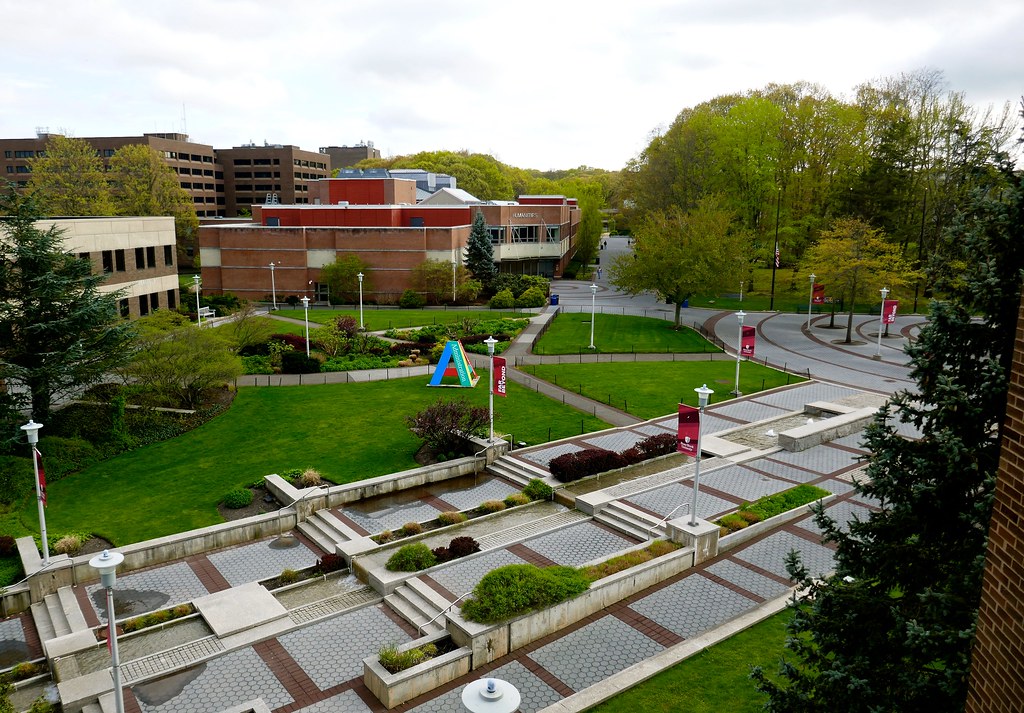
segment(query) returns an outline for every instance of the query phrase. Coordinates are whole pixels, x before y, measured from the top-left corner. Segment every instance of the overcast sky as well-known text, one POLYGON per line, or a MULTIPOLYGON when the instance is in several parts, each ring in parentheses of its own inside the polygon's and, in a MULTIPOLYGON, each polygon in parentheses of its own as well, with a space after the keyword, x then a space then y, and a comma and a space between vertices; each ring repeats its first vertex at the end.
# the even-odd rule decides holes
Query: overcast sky
POLYGON ((0 0, 0 24, 5 28, 0 76, 0 137, 32 137, 38 126, 84 138, 186 130, 194 141, 224 148, 249 142, 291 144, 307 149, 371 141, 385 156, 445 149, 488 153, 511 165, 544 170, 589 165, 616 171, 644 148, 652 131, 669 124, 679 111, 721 94, 804 80, 821 84, 836 95, 849 97, 857 83, 927 67, 943 71, 949 87, 980 107, 1019 102, 1024 90, 1024 2, 1017 0, 618 0, 493 2, 488 0, 303 0, 0 0))

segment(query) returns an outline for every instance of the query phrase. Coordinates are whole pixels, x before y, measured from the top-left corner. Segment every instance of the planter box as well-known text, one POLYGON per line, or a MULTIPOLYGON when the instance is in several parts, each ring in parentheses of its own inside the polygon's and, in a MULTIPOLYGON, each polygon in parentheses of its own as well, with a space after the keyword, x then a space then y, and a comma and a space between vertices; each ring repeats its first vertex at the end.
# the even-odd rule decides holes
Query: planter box
MULTIPOLYGON (((719 539, 718 551, 721 553, 745 543, 768 531, 779 527, 790 522, 801 518, 811 512, 811 507, 819 501, 813 502, 793 509, 724 536, 719 539)), ((833 494, 822 498, 819 502, 826 504, 837 496, 833 494)))
MULTIPOLYGON (((466 648, 459 648, 397 673, 391 674, 380 664, 378 656, 374 655, 363 660, 364 667, 363 682, 388 710, 470 672, 471 651, 466 648)), ((399 647, 400 652, 422 646, 427 643, 437 643, 449 640, 449 635, 445 632, 441 632, 409 642, 399 647)))

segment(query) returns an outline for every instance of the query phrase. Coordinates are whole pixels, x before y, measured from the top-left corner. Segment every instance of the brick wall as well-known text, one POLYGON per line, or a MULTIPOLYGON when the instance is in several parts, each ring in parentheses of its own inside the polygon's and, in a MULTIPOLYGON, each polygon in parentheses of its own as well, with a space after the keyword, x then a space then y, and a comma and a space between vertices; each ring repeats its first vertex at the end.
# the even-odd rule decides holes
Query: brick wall
POLYGON ((1004 711, 1024 711, 1024 539, 1021 526, 1021 515, 1024 511, 1024 305, 1022 305, 1016 331, 1015 347, 994 509, 991 523, 976 638, 974 646, 966 712, 971 713, 990 713, 1004 711))

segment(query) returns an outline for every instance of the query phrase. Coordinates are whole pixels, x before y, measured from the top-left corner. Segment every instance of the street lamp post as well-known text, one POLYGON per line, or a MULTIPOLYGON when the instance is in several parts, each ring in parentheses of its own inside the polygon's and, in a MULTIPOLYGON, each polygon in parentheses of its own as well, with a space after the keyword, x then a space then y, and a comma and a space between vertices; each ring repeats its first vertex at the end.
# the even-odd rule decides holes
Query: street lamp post
POLYGON ((453 305, 456 301, 456 280, 457 264, 453 259, 452 263, 453 285, 453 305))
POLYGON ((273 309, 277 311, 276 293, 275 270, 275 262, 270 262, 269 267, 271 272, 272 292, 272 301, 273 309))
POLYGON ((521 702, 521 695, 514 685, 503 680, 492 678, 482 678, 468 684, 463 690, 461 698, 465 709, 473 713, 513 713, 518 710, 521 702))
POLYGON ((125 557, 121 553, 104 550, 103 554, 90 558, 89 565, 100 572, 102 586, 106 592, 106 613, 108 621, 108 637, 112 660, 112 672, 115 709, 116 713, 124 713, 124 708, 118 647, 113 596, 113 589, 116 579, 116 570, 125 557))
POLYGON ((29 423, 21 427, 25 432, 30 447, 35 479, 35 485, 37 500, 37 504, 43 552, 43 566, 47 566, 49 562, 49 556, 44 501, 39 475, 39 462, 35 446, 38 442, 38 431, 43 426, 30 419, 29 423))
POLYGON ((306 296, 302 296, 301 300, 304 306, 305 337, 306 345, 306 353, 307 359, 310 355, 309 335, 308 316, 308 308, 310 299, 306 296))
POLYGON ((197 316, 197 324, 201 325, 200 300, 200 290, 201 278, 198 274, 193 276, 195 287, 196 296, 197 316))
POLYGON ((814 282, 817 276, 812 273, 809 275, 810 281, 810 290, 808 306, 807 329, 810 330, 811 322, 811 311, 813 302, 814 282))
POLYGON ((596 293, 599 287, 595 284, 593 284, 589 287, 592 293, 592 316, 591 323, 590 342, 589 349, 596 349, 594 342, 594 327, 596 311, 596 293))
MULTIPOLYGON (((696 508, 699 489, 699 484, 701 453, 701 434, 703 429, 699 419, 698 424, 695 464, 695 470, 693 490, 690 512, 690 519, 689 526, 697 526, 696 508)), ((704 384, 703 386, 694 389, 698 396, 700 419, 703 419, 704 410, 709 401, 709 397, 715 392, 704 384)))
POLYGON ((359 286, 359 298, 360 330, 364 331, 363 308, 363 282, 364 274, 360 272, 357 275, 359 286))
POLYGON ((739 297, 739 301, 742 302, 743 296, 744 281, 741 280, 740 285, 739 297))
POLYGON ((886 298, 889 293, 889 288, 884 287, 880 290, 882 301, 882 305, 880 309, 880 317, 878 334, 877 349, 874 359, 879 360, 881 359, 881 344, 885 311, 885 302, 886 298))
POLYGON ((745 314, 741 309, 736 315, 738 322, 738 338, 736 354, 735 386, 732 393, 736 396, 741 396, 740 385, 740 366, 742 350, 742 343, 743 325, 745 314))
POLYGON ((491 335, 484 342, 487 347, 490 363, 490 382, 488 390, 489 394, 489 419, 490 423, 489 438, 489 443, 494 441, 494 429, 493 425, 494 419, 493 399, 494 391, 494 361, 495 345, 499 342, 491 335))

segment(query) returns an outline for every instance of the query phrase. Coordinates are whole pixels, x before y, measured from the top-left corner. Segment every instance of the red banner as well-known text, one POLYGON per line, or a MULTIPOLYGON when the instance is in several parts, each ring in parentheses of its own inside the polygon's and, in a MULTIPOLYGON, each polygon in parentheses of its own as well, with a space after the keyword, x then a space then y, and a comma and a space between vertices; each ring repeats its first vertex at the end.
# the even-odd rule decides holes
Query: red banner
POLYGON ((818 283, 814 283, 812 289, 812 304, 820 305, 825 303, 825 288, 824 284, 818 283))
POLYGON ((750 326, 742 326, 741 351, 741 356, 750 358, 754 356, 755 348, 755 339, 756 331, 754 327, 750 326))
POLYGON ((502 397, 506 397, 506 386, 507 370, 505 357, 494 357, 493 360, 494 367, 493 372, 493 381, 492 388, 494 394, 502 397))
POLYGON ((699 409, 679 403, 678 412, 677 451, 696 457, 700 427, 700 413, 699 409))
POLYGON ((886 299, 883 303, 883 320, 885 324, 894 324, 898 310, 899 300, 892 300, 886 299))
POLYGON ((46 485, 45 472, 43 466, 41 454, 37 449, 33 448, 38 474, 40 499, 44 507, 46 506, 47 502, 46 485))

